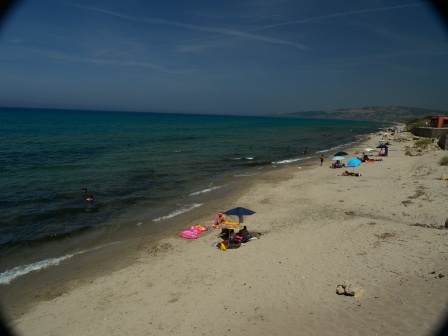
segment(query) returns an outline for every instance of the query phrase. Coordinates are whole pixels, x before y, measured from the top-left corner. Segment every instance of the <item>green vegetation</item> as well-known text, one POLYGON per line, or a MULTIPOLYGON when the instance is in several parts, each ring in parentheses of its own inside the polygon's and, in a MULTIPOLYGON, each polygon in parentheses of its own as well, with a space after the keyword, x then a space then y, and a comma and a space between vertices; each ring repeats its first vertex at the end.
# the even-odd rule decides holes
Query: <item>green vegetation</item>
POLYGON ((445 156, 439 160, 439 164, 444 166, 448 166, 448 156, 445 156))
POLYGON ((415 147, 421 148, 422 149, 426 149, 431 143, 432 145, 432 139, 428 138, 422 138, 424 139, 417 140, 415 143, 415 147))
POLYGON ((410 131, 415 128, 420 127, 425 127, 427 121, 428 125, 432 117, 431 116, 427 116, 425 117, 411 120, 406 123, 406 131, 410 131))

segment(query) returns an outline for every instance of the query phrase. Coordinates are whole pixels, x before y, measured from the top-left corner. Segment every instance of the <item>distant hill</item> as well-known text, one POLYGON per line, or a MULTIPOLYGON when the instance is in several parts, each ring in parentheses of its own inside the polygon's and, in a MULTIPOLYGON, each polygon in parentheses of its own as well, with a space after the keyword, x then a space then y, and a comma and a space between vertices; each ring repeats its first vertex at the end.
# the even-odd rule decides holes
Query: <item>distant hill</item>
POLYGON ((305 111, 288 113, 284 112, 271 113, 263 116, 274 117, 305 118, 324 118, 333 119, 356 120, 389 121, 387 122, 403 122, 428 116, 439 115, 448 115, 448 111, 435 110, 413 107, 391 106, 382 107, 376 106, 366 106, 366 107, 350 109, 351 108, 326 111, 305 111))

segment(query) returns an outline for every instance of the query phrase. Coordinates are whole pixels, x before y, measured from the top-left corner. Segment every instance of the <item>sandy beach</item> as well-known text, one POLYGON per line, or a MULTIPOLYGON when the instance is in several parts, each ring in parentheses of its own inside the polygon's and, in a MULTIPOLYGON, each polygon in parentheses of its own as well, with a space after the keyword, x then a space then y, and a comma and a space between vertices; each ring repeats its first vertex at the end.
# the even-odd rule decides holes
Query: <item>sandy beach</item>
MULTIPOLYGON (((256 176, 246 182, 230 197, 185 219, 178 226, 186 229, 197 224, 211 226, 215 212, 241 206, 254 210, 256 214, 244 218, 249 231, 262 233, 260 239, 251 241, 237 249, 222 251, 210 245, 218 240, 219 230, 210 229, 195 240, 183 240, 172 229, 158 239, 144 239, 125 243, 133 252, 120 257, 119 252, 101 257, 109 261, 80 266, 76 277, 66 278, 62 285, 48 281, 30 289, 26 300, 19 300, 19 288, 5 296, 3 310, 12 328, 19 335, 214 335, 218 334, 257 335, 433 335, 448 316, 448 230, 435 228, 444 224, 448 217, 448 182, 439 179, 448 169, 437 162, 448 153, 439 151, 419 156, 406 156, 403 148, 413 142, 391 142, 389 156, 373 163, 364 163, 353 170, 363 176, 339 176, 344 169, 330 169, 331 156, 326 157, 322 168, 318 159, 306 166, 295 164, 256 176), (363 294, 357 297, 336 294, 336 288, 346 280, 362 288, 363 294), (108 267, 116 259, 116 267, 108 267)), ((377 146, 380 136, 373 136, 358 147, 346 150, 351 158, 365 145, 377 146)))

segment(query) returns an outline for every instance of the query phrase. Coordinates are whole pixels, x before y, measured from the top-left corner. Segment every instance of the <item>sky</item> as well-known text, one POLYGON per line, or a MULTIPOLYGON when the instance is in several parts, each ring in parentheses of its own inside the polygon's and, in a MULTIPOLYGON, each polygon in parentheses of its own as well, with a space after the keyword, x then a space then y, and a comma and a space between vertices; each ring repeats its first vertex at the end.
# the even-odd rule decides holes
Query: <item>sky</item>
POLYGON ((269 113, 326 110, 369 106, 408 106, 448 111, 448 27, 429 2, 417 0, 175 0, 22 0, 3 20, 0 32, 0 106, 158 112, 245 115, 261 115, 269 113))

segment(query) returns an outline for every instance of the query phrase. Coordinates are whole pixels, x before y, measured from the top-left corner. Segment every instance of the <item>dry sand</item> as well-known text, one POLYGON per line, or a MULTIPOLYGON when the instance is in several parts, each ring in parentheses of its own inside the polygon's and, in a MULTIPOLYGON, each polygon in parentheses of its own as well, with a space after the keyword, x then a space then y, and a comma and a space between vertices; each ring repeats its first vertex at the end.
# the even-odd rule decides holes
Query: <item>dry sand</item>
MULTIPOLYGON (((342 177, 342 169, 328 169, 331 157, 325 158, 324 167, 300 168, 297 164, 255 177, 255 183, 248 182, 245 191, 218 209, 210 209, 210 214, 229 207, 242 206, 255 210, 257 214, 244 218, 249 230, 263 233, 261 239, 252 241, 238 249, 222 251, 210 246, 217 240, 217 230, 211 230, 193 242, 172 235, 161 240, 155 245, 142 240, 136 248, 136 258, 128 266, 87 281, 75 281, 56 295, 40 291, 32 305, 21 313, 7 311, 13 328, 21 335, 219 335, 432 335, 447 317, 448 289, 448 230, 424 227, 419 225, 443 225, 448 217, 448 182, 436 179, 448 171, 448 167, 438 165, 439 158, 448 155, 445 150, 418 157, 405 156, 403 149, 407 143, 393 143, 387 158, 380 162, 364 163, 354 171, 362 173, 361 177, 342 177), (336 295, 336 286, 348 280, 362 287, 366 292, 360 297, 336 295)), ((210 225, 213 217, 207 215, 185 224, 185 228, 199 223, 210 225)), ((373 137, 366 143, 376 145, 378 138, 373 137)))

